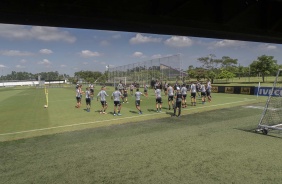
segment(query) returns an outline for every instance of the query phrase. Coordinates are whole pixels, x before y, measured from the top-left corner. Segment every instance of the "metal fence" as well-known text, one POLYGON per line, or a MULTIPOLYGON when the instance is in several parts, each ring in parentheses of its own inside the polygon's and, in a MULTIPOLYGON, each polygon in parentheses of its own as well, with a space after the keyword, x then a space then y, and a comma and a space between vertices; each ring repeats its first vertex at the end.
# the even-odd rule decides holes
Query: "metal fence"
POLYGON ((126 79, 128 83, 133 82, 143 83, 143 84, 147 83, 147 84, 152 80, 174 80, 182 78, 183 76, 187 76, 187 73, 183 72, 181 68, 181 63, 180 54, 176 54, 178 55, 173 55, 165 57, 153 59, 141 62, 126 65, 110 68, 108 70, 108 82, 114 82, 115 78, 120 77, 126 77, 126 79))

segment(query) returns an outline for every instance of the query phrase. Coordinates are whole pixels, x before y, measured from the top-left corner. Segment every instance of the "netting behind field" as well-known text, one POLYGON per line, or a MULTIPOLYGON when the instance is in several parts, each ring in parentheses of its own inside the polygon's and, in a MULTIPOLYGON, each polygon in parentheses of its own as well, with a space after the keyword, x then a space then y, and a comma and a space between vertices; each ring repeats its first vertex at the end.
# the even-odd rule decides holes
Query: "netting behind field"
POLYGON ((272 91, 269 96, 266 103, 265 108, 263 113, 259 124, 261 125, 272 126, 280 126, 278 125, 282 124, 282 70, 279 70, 277 73, 276 79, 273 86, 272 91))
POLYGON ((114 79, 118 77, 126 77, 128 83, 135 82, 135 81, 139 83, 149 83, 149 81, 154 80, 173 80, 187 75, 187 73, 183 72, 181 69, 181 64, 180 55, 178 54, 179 55, 174 55, 161 58, 158 58, 146 61, 136 63, 132 64, 109 68, 108 80, 110 80, 107 82, 114 82, 114 79))

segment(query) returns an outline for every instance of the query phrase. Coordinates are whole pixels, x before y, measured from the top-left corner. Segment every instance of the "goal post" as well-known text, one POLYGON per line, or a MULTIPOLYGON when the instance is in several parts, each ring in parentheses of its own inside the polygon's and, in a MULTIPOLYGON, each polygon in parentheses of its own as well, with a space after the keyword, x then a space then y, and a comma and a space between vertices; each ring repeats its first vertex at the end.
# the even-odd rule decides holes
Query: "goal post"
POLYGON ((269 130, 282 130, 282 69, 278 69, 273 85, 271 92, 270 92, 265 105, 262 115, 259 122, 257 131, 261 131, 263 134, 267 134, 269 130))
POLYGON ((44 92, 45 93, 46 105, 43 106, 46 108, 47 108, 49 104, 48 95, 48 86, 45 85, 44 92))

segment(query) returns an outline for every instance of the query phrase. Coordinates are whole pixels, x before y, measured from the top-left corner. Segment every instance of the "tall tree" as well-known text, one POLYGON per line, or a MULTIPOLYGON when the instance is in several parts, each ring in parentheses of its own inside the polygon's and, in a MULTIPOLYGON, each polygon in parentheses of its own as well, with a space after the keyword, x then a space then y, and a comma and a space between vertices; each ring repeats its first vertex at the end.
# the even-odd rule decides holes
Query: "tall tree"
POLYGON ((213 54, 211 54, 205 57, 202 57, 198 58, 198 63, 199 61, 202 65, 202 68, 206 69, 211 70, 218 68, 218 66, 222 61, 218 59, 215 59, 216 56, 213 54))
POLYGON ((276 70, 277 72, 278 66, 276 59, 275 61, 273 56, 269 56, 263 55, 259 57, 254 61, 250 64, 250 68, 252 73, 257 75, 261 75, 262 77, 263 83, 265 80, 265 76, 270 74, 275 73, 276 70))
POLYGON ((198 58, 198 63, 199 61, 202 65, 202 69, 205 71, 205 75, 204 76, 210 79, 211 79, 212 84, 214 79, 214 77, 215 79, 219 72, 219 66, 222 62, 222 60, 220 59, 215 59, 216 56, 213 54, 211 54, 205 57, 198 58))
POLYGON ((227 56, 223 56, 221 60, 221 67, 226 70, 230 72, 235 72, 235 71, 237 67, 237 61, 238 61, 237 59, 233 59, 227 56))

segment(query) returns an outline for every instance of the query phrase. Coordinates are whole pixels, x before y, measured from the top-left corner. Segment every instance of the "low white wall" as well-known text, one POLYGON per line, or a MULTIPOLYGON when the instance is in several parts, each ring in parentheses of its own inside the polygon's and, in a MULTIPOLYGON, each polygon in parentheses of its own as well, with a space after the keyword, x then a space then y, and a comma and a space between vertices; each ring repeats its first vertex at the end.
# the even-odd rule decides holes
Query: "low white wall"
MULTIPOLYGON (((0 82, 0 87, 4 87, 19 86, 34 86, 39 85, 39 81, 25 81, 21 82, 0 82)), ((45 82, 45 84, 63 84, 66 82, 64 81, 52 81, 48 82, 45 82)))

